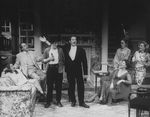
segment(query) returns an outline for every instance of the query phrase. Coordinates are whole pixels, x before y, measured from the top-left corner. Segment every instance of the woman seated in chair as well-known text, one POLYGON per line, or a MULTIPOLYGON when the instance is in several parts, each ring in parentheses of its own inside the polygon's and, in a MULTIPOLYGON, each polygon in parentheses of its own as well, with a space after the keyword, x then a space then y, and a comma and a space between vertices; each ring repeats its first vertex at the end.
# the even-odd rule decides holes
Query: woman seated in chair
POLYGON ((128 60, 122 60, 122 61, 118 69, 114 70, 112 74, 110 76, 105 79, 103 78, 101 82, 101 86, 99 90, 98 94, 90 98, 89 101, 93 101, 94 100, 96 96, 100 96, 100 98, 99 99, 101 104, 105 104, 108 103, 108 105, 111 105, 113 99, 127 98, 131 90, 131 87, 130 86, 132 83, 131 75, 129 73, 127 69, 129 67, 128 60))
MULTIPOLYGON (((21 86, 25 84, 29 84, 34 86, 34 88, 35 86, 37 90, 44 96, 45 96, 45 95, 38 81, 39 80, 33 79, 27 79, 23 74, 20 69, 11 69, 9 64, 3 71, 1 75, 1 78, 0 79, 5 78, 6 80, 6 78, 11 79, 12 82, 13 80, 14 85, 17 86, 21 86)), ((8 84, 5 86, 8 86, 9 83, 5 83, 8 84)), ((7 82, 8 80, 5 81, 7 82)))

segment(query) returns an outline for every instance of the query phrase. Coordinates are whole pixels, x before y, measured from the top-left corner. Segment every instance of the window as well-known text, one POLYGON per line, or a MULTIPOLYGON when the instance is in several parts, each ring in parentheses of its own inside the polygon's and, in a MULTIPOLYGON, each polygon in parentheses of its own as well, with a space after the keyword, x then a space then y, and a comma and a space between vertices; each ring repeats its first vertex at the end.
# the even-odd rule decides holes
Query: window
POLYGON ((0 39, 0 50, 10 51, 11 49, 11 22, 7 20, 2 20, 1 29, 2 32, 1 33, 2 37, 0 39))
POLYGON ((24 10, 21 10, 20 8, 20 22, 19 26, 20 24, 19 35, 20 39, 20 43, 26 43, 31 50, 34 50, 34 24, 33 26, 34 22, 34 15, 33 11, 27 10, 28 9, 24 10))
POLYGON ((34 0, 19 0, 19 35, 20 43, 26 43, 31 50, 34 50, 34 19, 35 21, 34 16, 34 0))
POLYGON ((7 21, 8 20, 4 20, 3 22, 2 20, 2 32, 5 32, 10 33, 11 31, 11 22, 7 21))

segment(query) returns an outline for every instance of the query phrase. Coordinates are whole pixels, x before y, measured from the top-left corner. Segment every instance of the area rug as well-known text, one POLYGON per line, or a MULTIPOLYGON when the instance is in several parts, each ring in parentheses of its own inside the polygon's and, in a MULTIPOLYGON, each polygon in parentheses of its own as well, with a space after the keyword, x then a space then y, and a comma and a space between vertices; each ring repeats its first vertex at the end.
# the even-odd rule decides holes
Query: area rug
MULTIPOLYGON (((41 103, 37 102, 35 108, 34 112, 34 116, 32 117, 128 117, 128 102, 126 101, 120 101, 116 103, 115 102, 112 106, 102 105, 97 102, 99 101, 95 101, 91 103, 87 103, 90 107, 89 109, 78 106, 78 101, 77 104, 75 107, 71 107, 71 103, 69 102, 68 101, 68 97, 67 92, 68 91, 64 90, 62 92, 62 99, 61 101, 63 105, 63 107, 59 107, 55 104, 55 100, 52 104, 51 107, 47 108, 44 108, 44 103, 41 103)), ((85 90, 85 100, 89 99, 94 93, 94 91, 92 87, 90 90, 89 86, 86 85, 85 90)), ((130 117, 136 117, 136 111, 133 109, 131 109, 131 112, 130 117)), ((144 113, 142 117, 148 117, 148 113, 144 113)), ((53 98, 55 99, 55 91, 54 94, 53 98)), ((77 97, 77 93, 76 91, 76 95, 77 97)))

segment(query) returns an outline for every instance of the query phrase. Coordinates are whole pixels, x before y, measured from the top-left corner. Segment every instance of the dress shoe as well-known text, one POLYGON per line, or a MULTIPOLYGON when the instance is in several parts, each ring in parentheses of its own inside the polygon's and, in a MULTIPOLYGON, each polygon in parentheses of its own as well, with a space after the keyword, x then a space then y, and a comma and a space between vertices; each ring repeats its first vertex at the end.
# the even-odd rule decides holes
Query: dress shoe
POLYGON ((91 108, 89 106, 84 103, 80 103, 79 106, 86 108, 91 108))
POLYGON ((71 107, 75 107, 76 106, 76 102, 72 102, 71 105, 71 107))
POLYGON ((40 95, 38 102, 46 102, 46 94, 44 93, 40 95))
POLYGON ((47 108, 51 106, 51 103, 46 103, 45 106, 45 108, 47 108))
POLYGON ((60 103, 62 102, 57 102, 57 106, 59 107, 63 107, 64 106, 60 103))

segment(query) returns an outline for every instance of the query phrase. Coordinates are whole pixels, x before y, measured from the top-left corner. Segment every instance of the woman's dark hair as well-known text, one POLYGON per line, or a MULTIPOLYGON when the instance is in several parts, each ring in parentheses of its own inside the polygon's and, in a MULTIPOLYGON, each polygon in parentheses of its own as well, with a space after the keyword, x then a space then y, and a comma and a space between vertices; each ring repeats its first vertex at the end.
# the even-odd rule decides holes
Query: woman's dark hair
POLYGON ((124 41, 127 47, 128 45, 128 39, 124 38, 120 40, 123 41, 124 41))
POLYGON ((129 60, 125 59, 121 60, 125 62, 127 67, 126 68, 126 69, 130 69, 131 67, 129 60))

